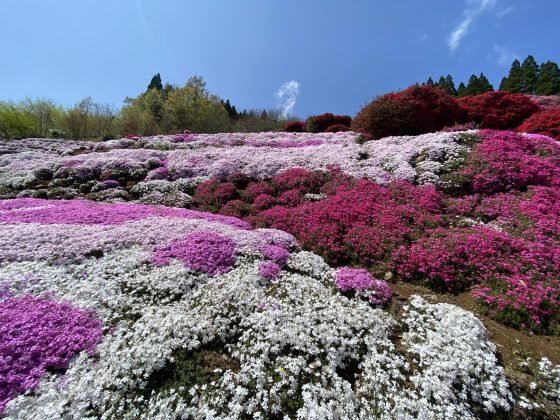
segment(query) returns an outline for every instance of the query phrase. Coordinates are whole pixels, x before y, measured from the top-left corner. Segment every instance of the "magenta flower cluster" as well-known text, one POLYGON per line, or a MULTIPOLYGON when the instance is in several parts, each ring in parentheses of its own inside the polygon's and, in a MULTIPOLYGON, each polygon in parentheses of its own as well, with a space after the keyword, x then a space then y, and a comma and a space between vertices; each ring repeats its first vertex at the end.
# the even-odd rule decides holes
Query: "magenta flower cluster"
POLYGON ((210 232, 201 231, 187 235, 184 239, 176 241, 161 247, 156 247, 152 260, 155 264, 160 266, 168 264, 172 258, 179 260, 187 267, 210 275, 211 276, 228 272, 235 262, 235 242, 226 236, 210 232))
POLYGON ((359 269, 346 267, 342 267, 337 270, 335 277, 335 285, 343 292, 348 292, 352 291, 361 292, 367 291, 369 301, 375 305, 383 305, 389 302, 392 298, 392 291, 389 285, 384 281, 376 279, 365 269, 359 269))
POLYGON ((259 275, 266 279, 271 281, 276 279, 281 270, 281 268, 278 264, 273 261, 260 261, 258 269, 259 275))
POLYGON ((45 297, 27 296, 8 299, 0 303, 0 416, 4 410, 8 402, 20 393, 34 389, 43 375, 48 371, 63 372, 75 356, 82 351, 92 354, 102 338, 102 321, 94 317, 93 312, 76 308, 68 303, 57 303, 45 297))

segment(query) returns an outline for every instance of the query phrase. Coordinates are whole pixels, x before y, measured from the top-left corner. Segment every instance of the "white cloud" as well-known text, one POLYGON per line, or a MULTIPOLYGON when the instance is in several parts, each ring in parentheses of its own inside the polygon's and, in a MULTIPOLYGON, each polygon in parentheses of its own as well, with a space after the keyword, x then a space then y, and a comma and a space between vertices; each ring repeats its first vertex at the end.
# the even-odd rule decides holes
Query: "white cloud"
POLYGON ((511 13, 516 7, 517 6, 511 6, 499 12, 496 16, 500 19, 511 13))
POLYGON ((292 111, 296 103, 296 99, 300 92, 300 83, 294 80, 291 80, 281 85, 275 95, 281 108, 282 112, 282 117, 286 118, 292 111))
POLYGON ((500 66, 509 66, 514 59, 518 59, 519 58, 517 54, 516 54, 512 51, 504 47, 496 45, 494 45, 493 49, 496 54, 496 58, 497 62, 500 66))
POLYGON ((423 33, 422 35, 421 33, 420 40, 422 42, 426 41, 429 37, 429 35, 425 33, 423 33))
POLYGON ((463 19, 450 34, 447 40, 448 45, 451 51, 455 50, 460 44, 465 35, 467 34, 476 17, 485 11, 495 6, 497 0, 465 0, 466 7, 463 11, 463 19))

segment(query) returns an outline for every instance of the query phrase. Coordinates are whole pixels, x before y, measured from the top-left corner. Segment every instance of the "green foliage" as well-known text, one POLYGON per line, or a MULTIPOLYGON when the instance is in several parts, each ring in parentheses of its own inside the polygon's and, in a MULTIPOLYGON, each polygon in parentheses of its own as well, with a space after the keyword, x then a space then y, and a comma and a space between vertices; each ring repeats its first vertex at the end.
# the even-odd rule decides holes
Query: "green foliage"
POLYGON ((60 126, 63 110, 48 99, 32 99, 28 98, 18 103, 8 102, 0 102, 0 138, 6 138, 8 139, 30 137, 45 137, 49 135, 60 126))
POLYGON ((163 90, 163 86, 160 74, 156 73, 152 78, 147 88, 147 92, 148 92, 153 89, 161 91, 163 90))
POLYGON ((541 64, 538 79, 537 79, 535 91, 536 95, 560 95, 560 70, 557 63, 549 61, 545 63, 541 64))
POLYGON ((516 58, 512 63, 510 71, 508 76, 502 80, 501 84, 499 89, 507 91, 514 93, 519 93, 521 90, 521 63, 516 58))
POLYGON ((521 83, 520 92, 527 94, 535 94, 536 90, 537 81, 539 74, 539 67, 534 58, 530 54, 523 62, 521 66, 521 83))

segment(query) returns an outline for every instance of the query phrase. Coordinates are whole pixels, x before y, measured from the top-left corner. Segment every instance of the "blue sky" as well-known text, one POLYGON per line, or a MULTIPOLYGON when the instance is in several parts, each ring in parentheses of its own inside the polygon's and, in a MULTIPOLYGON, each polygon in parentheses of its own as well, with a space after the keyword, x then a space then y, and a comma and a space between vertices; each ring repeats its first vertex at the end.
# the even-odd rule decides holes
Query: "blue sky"
POLYGON ((17 100, 27 97, 47 97, 62 105, 71 105, 85 96, 120 107, 125 96, 135 96, 145 89, 152 75, 159 72, 164 82, 183 85, 191 75, 203 76, 211 92, 229 100, 239 108, 271 108, 278 105, 277 92, 283 84, 293 80, 291 93, 298 93, 291 113, 301 116, 325 112, 355 114, 364 103, 379 94, 404 88, 431 75, 452 74, 457 84, 473 73, 483 71, 496 87, 513 59, 534 55, 538 62, 549 60, 560 62, 558 17, 560 13, 560 1, 553 0, 187 0, 0 0, 0 100, 17 100))

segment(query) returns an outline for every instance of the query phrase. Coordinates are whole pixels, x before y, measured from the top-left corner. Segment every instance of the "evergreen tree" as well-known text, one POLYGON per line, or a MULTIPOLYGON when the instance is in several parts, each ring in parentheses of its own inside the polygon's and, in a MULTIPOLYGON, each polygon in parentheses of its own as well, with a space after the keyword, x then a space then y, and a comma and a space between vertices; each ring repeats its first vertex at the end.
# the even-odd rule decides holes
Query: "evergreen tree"
POLYGON ((539 67, 534 58, 530 54, 524 61, 521 67, 521 92, 528 94, 534 94, 536 91, 536 86, 539 73, 539 67))
POLYGON ((434 87, 432 86, 434 86, 434 82, 432 78, 430 77, 429 77, 426 83, 426 85, 434 87))
POLYGON ((505 88, 507 85, 508 81, 507 77, 502 77, 499 87, 499 90, 506 90, 505 88))
POLYGON ((442 74, 439 79, 435 86, 440 88, 445 89, 445 83, 446 83, 445 79, 442 74))
POLYGON ((467 96, 465 83, 461 82, 458 87, 457 91, 457 95, 458 97, 462 97, 467 96))
POLYGON ((452 76, 448 74, 446 78, 445 79, 445 88, 449 94, 456 97, 458 93, 453 80, 452 76))
POLYGON ((486 92, 493 91, 494 89, 492 85, 487 78, 483 73, 480 73, 480 75, 478 79, 478 90, 477 94, 481 94, 486 92))
POLYGON ((512 63, 509 74, 502 82, 500 86, 500 90, 508 91, 513 93, 517 93, 521 92, 521 64, 517 58, 512 63))
POLYGON ((156 89, 160 91, 164 90, 163 89, 163 85, 161 79, 161 77, 159 73, 157 73, 157 74, 153 76, 148 86, 147 91, 151 90, 152 89, 156 89))
POLYGON ((537 79, 535 93, 538 95, 560 95, 560 70, 556 62, 547 61, 546 63, 542 63, 540 67, 540 71, 537 79))
POLYGON ((472 74, 469 79, 468 83, 465 90, 465 95, 463 96, 470 96, 478 94, 478 93, 480 89, 480 83, 479 79, 476 75, 472 74))

